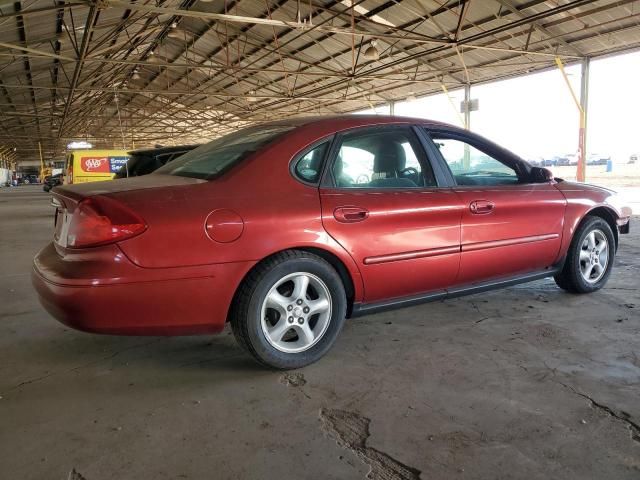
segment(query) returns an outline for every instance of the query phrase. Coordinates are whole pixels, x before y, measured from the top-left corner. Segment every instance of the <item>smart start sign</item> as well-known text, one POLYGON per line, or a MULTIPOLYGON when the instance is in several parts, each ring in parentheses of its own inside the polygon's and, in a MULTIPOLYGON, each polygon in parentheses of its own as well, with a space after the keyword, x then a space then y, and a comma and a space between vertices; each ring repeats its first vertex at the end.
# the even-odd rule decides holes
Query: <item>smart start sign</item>
POLYGON ((113 157, 109 157, 110 172, 113 173, 117 173, 127 162, 129 158, 130 157, 124 156, 115 156, 113 157))
POLYGON ((80 166, 83 171, 89 173, 115 173, 126 164, 128 157, 124 156, 81 156, 80 166))

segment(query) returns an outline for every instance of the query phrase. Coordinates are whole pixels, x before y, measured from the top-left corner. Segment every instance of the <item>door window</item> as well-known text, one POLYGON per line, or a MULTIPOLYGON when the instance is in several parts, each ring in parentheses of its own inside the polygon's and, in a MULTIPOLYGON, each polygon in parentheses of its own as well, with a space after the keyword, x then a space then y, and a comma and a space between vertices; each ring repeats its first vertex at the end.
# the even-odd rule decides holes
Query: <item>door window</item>
POLYGON ((520 183, 517 172, 509 166, 466 142, 456 139, 442 138, 432 135, 433 140, 450 169, 458 185, 507 185, 520 183))
POLYGON ((347 133, 343 137, 332 170, 336 186, 340 188, 411 188, 432 187, 436 186, 436 181, 430 166, 426 160, 421 162, 418 158, 421 154, 421 147, 409 128, 396 128, 392 129, 372 129, 347 133))

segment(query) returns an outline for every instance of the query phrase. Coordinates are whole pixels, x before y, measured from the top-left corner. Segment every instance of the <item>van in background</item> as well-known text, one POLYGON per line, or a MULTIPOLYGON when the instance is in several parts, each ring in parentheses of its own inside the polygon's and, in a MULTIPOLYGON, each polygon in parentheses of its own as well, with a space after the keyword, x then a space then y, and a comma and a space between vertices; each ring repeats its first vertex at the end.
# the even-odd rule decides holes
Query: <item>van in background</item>
POLYGON ((72 150, 67 153, 65 162, 64 173, 64 184, 73 184, 107 180, 111 180, 114 176, 127 162, 129 155, 126 150, 72 150))

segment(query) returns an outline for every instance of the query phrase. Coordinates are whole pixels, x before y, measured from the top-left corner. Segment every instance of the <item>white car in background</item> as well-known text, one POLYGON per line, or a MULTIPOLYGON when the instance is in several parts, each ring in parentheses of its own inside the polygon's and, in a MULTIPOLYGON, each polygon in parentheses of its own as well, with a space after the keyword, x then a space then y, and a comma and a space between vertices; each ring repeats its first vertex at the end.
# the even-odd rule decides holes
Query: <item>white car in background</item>
POLYGON ((587 165, 606 165, 608 161, 612 160, 610 155, 605 155, 594 153, 588 155, 587 161, 587 165))

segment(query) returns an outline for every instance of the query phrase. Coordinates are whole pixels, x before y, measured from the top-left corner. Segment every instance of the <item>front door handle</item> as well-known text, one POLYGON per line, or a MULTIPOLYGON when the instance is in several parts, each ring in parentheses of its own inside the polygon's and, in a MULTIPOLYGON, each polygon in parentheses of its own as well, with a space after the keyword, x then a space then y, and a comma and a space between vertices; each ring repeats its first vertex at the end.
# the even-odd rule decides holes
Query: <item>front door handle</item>
POLYGON ((472 214, 488 214, 492 212, 496 205, 492 202, 484 200, 477 200, 470 203, 469 207, 472 214))
POLYGON ((361 207, 339 207, 334 210, 334 217, 338 222, 345 223, 354 223, 362 221, 368 218, 369 214, 368 210, 361 207))

